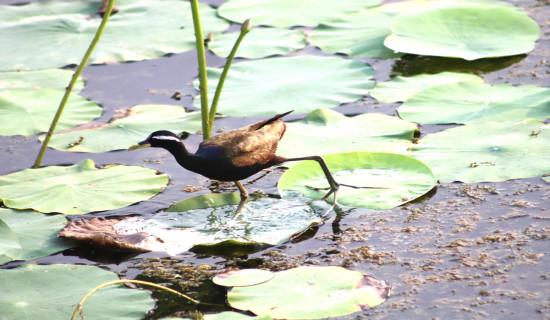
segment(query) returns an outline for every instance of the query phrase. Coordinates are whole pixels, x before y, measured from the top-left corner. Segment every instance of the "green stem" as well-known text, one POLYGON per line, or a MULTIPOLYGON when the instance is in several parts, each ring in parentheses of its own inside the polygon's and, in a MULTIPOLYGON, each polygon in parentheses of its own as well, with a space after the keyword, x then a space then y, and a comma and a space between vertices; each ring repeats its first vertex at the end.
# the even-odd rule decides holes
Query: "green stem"
POLYGON ((228 57, 216 88, 216 91, 212 103, 210 110, 209 119, 209 127, 208 129, 210 133, 213 129, 213 125, 217 109, 217 107, 223 87, 225 81, 229 70, 233 60, 240 45, 246 34, 250 31, 252 26, 251 19, 247 19, 241 26, 241 30, 239 36, 234 45, 228 57))
POLYGON ((190 0, 194 27, 198 60, 199 78, 199 87, 201 102, 202 129, 203 133, 203 138, 206 139, 210 137, 211 133, 208 114, 209 114, 207 77, 206 62, 203 36, 199 11, 198 0, 190 0))
POLYGON ((101 23, 80 64, 73 75, 71 80, 65 91, 65 93, 62 99, 42 145, 38 155, 32 168, 36 168, 40 167, 46 150, 57 125, 76 82, 80 76, 85 66, 87 65, 88 61, 104 30, 111 13, 115 0, 109 0, 108 4, 101 23))

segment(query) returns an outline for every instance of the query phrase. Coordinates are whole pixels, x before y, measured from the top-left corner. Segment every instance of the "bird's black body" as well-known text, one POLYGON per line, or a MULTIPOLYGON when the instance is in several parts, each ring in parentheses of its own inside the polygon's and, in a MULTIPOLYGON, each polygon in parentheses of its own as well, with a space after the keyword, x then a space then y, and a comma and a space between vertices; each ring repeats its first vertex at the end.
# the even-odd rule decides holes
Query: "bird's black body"
POLYGON ((211 179, 222 181, 234 181, 241 192, 241 200, 235 216, 240 212, 248 196, 247 192, 239 181, 249 177, 262 170, 287 161, 312 160, 319 162, 326 176, 330 186, 330 191, 324 198, 337 191, 338 185, 333 178, 322 158, 317 156, 289 159, 275 155, 279 140, 283 137, 286 127, 281 118, 290 113, 290 111, 245 127, 227 132, 202 141, 195 153, 189 153, 180 138, 172 132, 164 130, 154 132, 145 140, 129 148, 131 150, 147 147, 154 147, 163 148, 170 152, 181 166, 186 169, 202 175, 211 179))

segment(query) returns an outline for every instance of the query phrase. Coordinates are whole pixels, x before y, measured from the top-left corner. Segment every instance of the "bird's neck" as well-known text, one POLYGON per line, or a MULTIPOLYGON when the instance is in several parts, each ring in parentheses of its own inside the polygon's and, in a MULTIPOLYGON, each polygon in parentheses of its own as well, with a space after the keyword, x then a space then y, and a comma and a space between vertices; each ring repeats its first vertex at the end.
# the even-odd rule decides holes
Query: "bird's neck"
POLYGON ((166 148, 174 157, 180 165, 188 170, 195 172, 198 164, 198 159, 196 155, 188 151, 183 143, 179 143, 172 148, 166 148))

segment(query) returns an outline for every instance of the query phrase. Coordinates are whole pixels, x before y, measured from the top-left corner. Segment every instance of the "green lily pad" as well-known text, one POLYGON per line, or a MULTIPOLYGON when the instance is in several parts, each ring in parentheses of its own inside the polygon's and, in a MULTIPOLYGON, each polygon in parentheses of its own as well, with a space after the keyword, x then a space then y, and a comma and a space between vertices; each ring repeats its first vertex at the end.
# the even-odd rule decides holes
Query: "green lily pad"
POLYGON ((232 287, 236 287, 256 285, 273 279, 274 273, 268 270, 258 269, 243 269, 241 270, 231 270, 223 272, 218 274, 212 279, 214 283, 221 286, 232 287))
POLYGON ((6 263, 6 262, 17 259, 20 255, 21 257, 22 249, 17 236, 10 226, 0 218, 0 264, 6 263))
MULTIPOLYGON (((356 100, 367 94, 369 89, 375 85, 372 77, 374 72, 372 68, 362 62, 334 57, 300 55, 302 56, 274 58, 243 62, 233 65, 229 72, 220 100, 218 111, 223 114, 235 116, 266 116, 294 109, 296 113, 308 112, 321 107, 335 107, 342 103, 356 100), (259 103, 259 101, 267 101, 270 103, 259 103)), ((208 84, 210 101, 213 95, 222 69, 208 69, 208 84)), ((200 99, 197 95, 194 100, 195 106, 200 107, 200 99)), ((194 86, 198 89, 198 80, 194 80, 194 86)))
MULTIPOLYGON (((203 319, 206 320, 272 320, 273 318, 267 315, 259 316, 250 316, 245 314, 234 312, 229 311, 225 312, 222 312, 218 314, 207 314, 203 315, 203 319)), ((162 318, 162 320, 173 320, 180 319, 182 318, 162 318)))
POLYGON ((550 89, 528 85, 520 86, 514 86, 506 84, 491 84, 468 82, 459 82, 457 83, 432 87, 419 92, 408 99, 398 110, 400 117, 406 120, 422 123, 436 124, 457 123, 467 123, 489 121, 513 121, 530 118, 543 120, 550 117, 550 89))
POLYGON ((550 176, 546 176, 542 177, 543 180, 547 182, 550 182, 550 176))
MULTIPOLYGON (((80 62, 101 21, 97 12, 100 2, 63 2, 47 1, 14 6, 0 6, 0 70, 25 70, 55 68, 80 62), (37 48, 41 48, 37 59, 37 48)), ((166 54, 186 51, 195 48, 195 41, 189 2, 176 1, 116 0, 119 12, 111 17, 99 43, 92 55, 90 63, 134 61, 161 57, 166 54)), ((229 26, 228 22, 217 17, 214 9, 201 3, 200 10, 204 34, 219 34, 229 26)))
MULTIPOLYGON (((306 43, 304 33, 299 30, 292 30, 277 28, 253 28, 246 36, 239 47, 236 56, 248 58, 260 58, 273 55, 284 55, 305 47, 306 43)), ((230 53, 237 38, 240 32, 235 32, 231 33, 225 33, 216 37, 208 42, 208 48, 218 56, 227 57, 230 53)))
POLYGON ((272 280, 255 286, 233 288, 228 294, 228 302, 232 307, 242 310, 249 310, 256 314, 266 314, 279 319, 322 319, 346 315, 379 305, 389 298, 391 287, 384 281, 380 281, 356 271, 352 271, 339 267, 330 267, 308 266, 277 272, 272 280))
MULTIPOLYGON (((379 210, 386 210, 416 199, 431 190, 437 182, 429 167, 417 160, 408 156, 398 154, 367 152, 352 152, 348 153, 330 154, 323 157, 335 179, 339 183, 358 187, 340 186, 337 197, 338 203, 352 207, 362 207, 379 210), (371 189, 376 186, 382 189, 371 189)), ((301 192, 304 196, 314 199, 320 199, 327 194, 328 183, 319 165, 312 161, 303 161, 286 171, 280 179, 277 186, 284 197, 287 190, 295 190, 301 192)))
POLYGON ((210 208, 222 206, 227 205, 238 205, 240 202, 240 193, 234 192, 230 193, 216 193, 200 195, 198 196, 183 200, 169 207, 166 211, 169 212, 180 212, 198 209, 210 208))
POLYGON ((480 83, 484 82, 483 78, 472 74, 449 72, 443 72, 436 74, 422 74, 409 77, 404 77, 398 76, 389 81, 377 83, 377 84, 370 92, 371 96, 380 101, 391 103, 392 102, 404 101, 422 90, 436 86, 460 82, 473 82, 480 83))
MULTIPOLYGON (((135 245, 145 250, 166 252, 173 255, 186 251, 196 246, 211 246, 229 242, 237 244, 277 245, 287 241, 295 235, 300 234, 313 225, 317 225, 323 221, 321 214, 308 204, 309 199, 299 197, 284 199, 275 199, 265 197, 255 200, 249 200, 236 220, 232 221, 237 205, 225 205, 213 208, 196 209, 180 212, 175 209, 183 206, 178 204, 169 211, 156 213, 154 217, 145 220, 137 217, 129 218, 117 223, 114 227, 118 234, 127 235, 144 232, 148 235, 146 239, 135 245)), ((229 201, 234 201, 230 197, 229 201)))
POLYGON ((515 122, 483 122, 470 124, 427 135, 419 141, 419 143, 410 149, 410 155, 426 163, 433 171, 436 177, 443 182, 460 181, 470 183, 488 181, 503 181, 511 179, 526 178, 545 174, 550 171, 550 146, 548 142, 550 138, 550 125, 531 119, 515 122))
POLYGON ((89 212, 116 209, 144 200, 151 198, 168 184, 168 175, 158 175, 155 170, 137 166, 113 165, 104 169, 96 169, 93 160, 88 159, 71 166, 53 166, 36 169, 27 169, 0 177, 0 198, 5 206, 17 209, 32 209, 42 212, 58 212, 66 214, 84 214, 89 212))
MULTIPOLYGON (((71 79, 75 71, 60 69, 46 69, 48 70, 30 71, 25 71, 3 72, 0 81, 0 90, 19 89, 31 90, 42 89, 52 89, 65 90, 71 79)), ((75 84, 72 92, 79 92, 84 86, 84 82, 80 77, 75 84)))
POLYGON ((372 9, 357 13, 343 16, 337 21, 322 24, 307 35, 312 45, 316 46, 327 52, 342 53, 351 56, 369 58, 393 58, 400 55, 384 46, 384 40, 391 32, 390 27, 391 15, 372 9))
POLYGON ((221 5, 218 10, 219 15, 229 20, 240 23, 249 18, 257 25, 266 25, 284 28, 294 26, 315 26, 320 23, 331 21, 343 14, 355 12, 378 5, 381 1, 379 0, 344 0, 340 1, 320 0, 302 0, 298 2, 291 0, 257 0, 252 2, 245 0, 228 0, 221 5))
MULTIPOLYGON (((107 125, 102 125, 89 129, 68 131, 54 134, 50 142, 49 146, 53 148, 66 151, 81 152, 102 152, 126 149, 137 141, 141 141, 152 132, 161 129, 179 132, 183 131, 196 132, 201 128, 200 112, 186 112, 185 109, 179 106, 167 105, 140 105, 129 109, 123 117, 110 121, 107 125)), ((40 136, 40 140, 44 141, 44 136, 40 136)))
POLYGON ((43 257, 51 254, 71 247, 67 241, 62 240, 57 237, 57 233, 64 227, 67 221, 65 217, 61 215, 45 215, 41 213, 30 211, 18 211, 0 208, 0 230, 3 223, 9 230, 4 230, 0 233, 1 243, 4 248, 9 243, 7 240, 12 240, 12 235, 15 236, 14 240, 17 246, 19 252, 15 256, 4 249, 0 249, 0 264, 5 263, 11 260, 28 260, 43 257), (3 259, 6 257, 10 259, 3 259))
POLYGON ((390 116, 379 114, 364 114, 352 117, 348 117, 329 109, 322 108, 313 111, 300 121, 293 123, 287 123, 287 130, 279 144, 277 154, 286 157, 299 157, 313 155, 321 155, 340 152, 361 151, 404 153, 411 144, 414 133, 418 130, 415 124, 390 116))
POLYGON ((490 4, 486 2, 466 2, 423 8, 403 13, 395 17, 391 23, 392 34, 387 37, 384 43, 387 47, 398 52, 435 56, 456 57, 471 60, 490 57, 497 57, 521 54, 531 51, 534 47, 540 31, 536 22, 520 10, 507 6, 490 4))
MULTIPOLYGON (((0 135, 23 135, 27 136, 48 131, 52 120, 65 91, 50 89, 26 90, 14 90, 0 90, 0 122, 3 124, 0 127, 0 135)), ((89 101, 82 97, 77 95, 71 95, 59 122, 57 126, 57 130, 68 129, 90 121, 102 114, 102 108, 94 102, 89 101)))
MULTIPOLYGON (((41 265, 29 264, 13 269, 0 269, 0 282, 3 288, 0 292, 0 309, 5 317, 14 320, 41 319, 47 315, 47 319, 53 320, 70 319, 75 308, 80 299, 93 288, 103 283, 119 279, 117 275, 94 266, 57 264, 51 265, 41 265)), ((132 320, 139 319, 145 316, 146 312, 154 307, 155 302, 146 291, 130 289, 121 285, 106 287, 95 293, 83 305, 82 314, 85 319, 109 319, 132 320)))

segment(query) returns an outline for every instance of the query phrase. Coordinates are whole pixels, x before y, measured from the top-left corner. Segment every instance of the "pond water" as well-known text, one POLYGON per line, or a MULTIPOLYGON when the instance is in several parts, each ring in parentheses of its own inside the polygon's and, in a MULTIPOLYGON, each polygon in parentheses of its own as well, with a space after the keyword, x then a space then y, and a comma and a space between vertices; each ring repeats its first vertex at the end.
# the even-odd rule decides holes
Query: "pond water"
MULTIPOLYGON (((225 248, 215 250, 204 248, 170 258, 158 253, 132 254, 115 253, 83 246, 34 261, 41 264, 65 263, 98 265, 126 277, 165 283, 211 305, 200 306, 202 312, 230 310, 225 301, 224 290, 212 284, 209 278, 214 274, 230 268, 256 267, 282 270, 301 265, 320 265, 343 266, 387 281, 393 288, 391 297, 381 306, 338 319, 399 319, 408 318, 429 319, 550 319, 550 185, 538 177, 495 183, 443 183, 420 200, 390 210, 376 211, 361 209, 338 208, 330 220, 283 245, 266 248, 225 248)), ((150 103, 190 106, 196 92, 190 84, 195 77, 197 65, 194 51, 153 60, 120 64, 88 66, 83 73, 87 85, 80 95, 99 102, 106 111, 96 122, 105 122, 113 116, 115 109, 150 103), (182 93, 178 102, 171 98, 175 90, 182 93)), ((374 67, 376 81, 387 81, 391 76, 456 71, 479 73, 489 83, 529 84, 550 87, 550 6, 547 1, 512 1, 522 8, 541 26, 541 36, 535 49, 527 55, 468 62, 456 59, 405 56, 399 59, 360 59, 374 67)), ((209 192, 211 181, 182 169, 165 150, 152 149, 138 153, 121 151, 95 154, 63 152, 49 149, 42 165, 73 164, 90 157, 99 165, 118 163, 147 166, 169 174, 171 183, 162 193, 152 199, 121 209, 85 215, 101 217, 139 214, 148 217, 182 199, 209 192), (188 185, 200 187, 194 192, 182 192, 188 185)), ((31 167, 40 146, 36 137, 0 137, 1 175, 31 167)), ((340 106, 334 109, 348 115, 373 112, 395 115, 397 104, 380 103, 370 97, 340 106)), ((159 304, 148 320, 174 314, 183 315, 192 307, 169 294, 153 293, 159 304)), ((246 188, 251 192, 259 190, 267 194, 277 194, 276 183, 282 171, 278 169, 252 177, 246 188)), ((237 128, 263 119, 258 117, 228 117, 216 122, 214 130, 237 128)), ((421 129, 423 135, 445 129, 450 126, 424 125, 421 129)), ((222 66, 225 60, 207 53, 208 66, 222 66)), ((202 137, 193 134, 186 142, 190 150, 196 149, 202 137)), ((318 49, 309 46, 302 51, 314 54, 322 54, 318 49)), ((285 120, 291 121, 301 118, 304 114, 291 114, 285 120)), ((235 191, 232 184, 213 187, 235 191)), ((21 264, 15 261, 2 268, 11 268, 21 264)), ((216 5, 222 1, 209 2, 216 5)))

